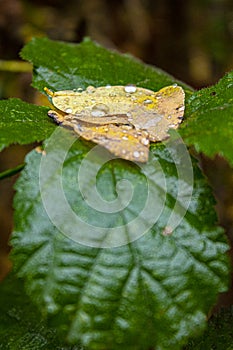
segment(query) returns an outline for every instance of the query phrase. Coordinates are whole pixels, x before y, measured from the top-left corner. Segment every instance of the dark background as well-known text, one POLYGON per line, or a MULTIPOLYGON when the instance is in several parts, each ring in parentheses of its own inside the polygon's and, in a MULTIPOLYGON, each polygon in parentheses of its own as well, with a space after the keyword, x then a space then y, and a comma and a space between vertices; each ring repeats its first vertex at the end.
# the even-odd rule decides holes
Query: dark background
MULTIPOLYGON (((68 1, 60 0, 36 0, 32 1, 6 0, 0 0, 0 58, 8 60, 17 59, 19 50, 33 36, 42 36, 47 35, 50 39, 79 42, 86 36, 88 36, 109 48, 116 48, 123 52, 129 52, 146 62, 162 68, 171 74, 197 88, 212 84, 218 80, 225 72, 231 70, 233 66, 233 0, 72 0, 68 1)), ((2 98, 11 93, 13 88, 9 81, 11 77, 5 77, 0 85, 2 98)), ((22 83, 23 78, 21 76, 18 84, 22 83)))
MULTIPOLYGON (((20 72, 22 66, 17 61, 13 68, 6 67, 5 61, 12 60, 19 60, 18 54, 23 45, 34 36, 48 36, 50 39, 77 42, 88 36, 108 48, 113 48, 123 52, 129 52, 145 62, 159 67, 196 88, 208 86, 218 81, 225 73, 233 68, 233 0, 73 0, 69 1, 59 0, 30 1, 10 0, 0 0, 0 98, 19 97, 28 102, 44 104, 45 100, 30 86, 31 78, 31 72, 20 72)), ((218 157, 213 161, 202 157, 200 164, 204 169, 213 187, 217 200, 217 209, 221 223, 226 229, 231 241, 233 236, 233 173, 225 161, 218 157)), ((13 184, 18 176, 0 181, 0 278, 11 268, 7 256, 9 249, 7 242, 13 225, 12 212, 13 184)), ((0 159, 0 172, 22 163, 25 155, 31 147, 12 146, 2 152, 0 159)), ((223 302, 227 303, 232 296, 224 296, 223 302)))

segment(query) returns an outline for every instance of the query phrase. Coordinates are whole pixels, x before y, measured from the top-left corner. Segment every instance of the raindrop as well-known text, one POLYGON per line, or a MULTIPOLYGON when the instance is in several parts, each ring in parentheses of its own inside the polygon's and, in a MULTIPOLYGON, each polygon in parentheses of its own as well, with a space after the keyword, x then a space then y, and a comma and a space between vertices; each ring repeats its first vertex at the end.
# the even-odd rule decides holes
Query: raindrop
POLYGON ((134 151, 133 154, 134 157, 136 158, 140 157, 140 153, 138 151, 134 151))
POLYGON ((64 111, 69 114, 72 113, 73 110, 70 108, 68 108, 64 111))
POLYGON ((169 126, 168 124, 169 128, 173 128, 177 125, 173 124, 169 124, 169 126))
POLYGON ((108 88, 111 88, 111 86, 112 85, 108 84, 107 83, 106 88, 110 89, 108 88))
POLYGON ((153 101, 149 99, 147 99, 142 102, 145 104, 151 104, 153 101))
POLYGON ((107 105, 103 104, 97 104, 92 107, 91 115, 94 117, 102 117, 106 115, 108 113, 109 109, 107 105))
POLYGON ((177 83, 175 83, 171 86, 176 87, 178 86, 177 83))
POLYGON ((127 136, 123 136, 122 139, 124 140, 128 140, 128 137, 127 136))
POLYGON ((83 90, 81 87, 77 89, 77 91, 82 92, 83 90))
POLYGON ((91 113, 92 116, 95 117, 100 117, 105 116, 105 112, 98 110, 93 110, 91 113))
POLYGON ((128 93, 132 93, 136 92, 137 88, 133 85, 128 85, 124 87, 125 92, 128 93))
POLYGON ((143 138, 142 137, 141 142, 143 145, 148 145, 149 144, 149 140, 147 138, 143 138))
POLYGON ((184 111, 185 107, 184 106, 180 106, 182 107, 178 108, 178 111, 184 111))
POLYGON ((87 93, 94 93, 95 92, 95 88, 92 86, 88 86, 86 90, 87 93))

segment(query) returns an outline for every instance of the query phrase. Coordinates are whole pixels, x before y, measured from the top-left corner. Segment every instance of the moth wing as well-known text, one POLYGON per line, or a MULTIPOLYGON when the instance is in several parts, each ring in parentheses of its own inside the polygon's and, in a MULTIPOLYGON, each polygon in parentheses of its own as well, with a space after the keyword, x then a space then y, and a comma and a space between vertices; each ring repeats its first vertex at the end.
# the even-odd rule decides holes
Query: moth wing
POLYGON ((149 154, 149 145, 148 134, 144 132, 138 132, 133 129, 125 129, 122 127, 111 124, 103 126, 102 125, 96 126, 80 123, 73 126, 75 132, 85 139, 92 141, 104 147, 117 157, 132 161, 141 162, 147 162, 149 154))

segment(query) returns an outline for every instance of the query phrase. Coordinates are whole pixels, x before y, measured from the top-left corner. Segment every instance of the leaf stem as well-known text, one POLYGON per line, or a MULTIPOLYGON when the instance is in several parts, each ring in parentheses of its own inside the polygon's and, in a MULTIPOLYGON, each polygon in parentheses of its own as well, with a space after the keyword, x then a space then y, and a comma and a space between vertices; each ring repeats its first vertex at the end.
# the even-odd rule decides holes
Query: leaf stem
POLYGON ((1 180, 8 177, 12 176, 18 173, 24 168, 25 164, 24 162, 23 164, 21 164, 15 167, 16 168, 9 169, 5 171, 0 173, 0 180, 1 180))
POLYGON ((32 72, 32 66, 30 63, 22 61, 14 60, 0 60, 0 69, 1 71, 18 72, 22 73, 27 72, 32 72))

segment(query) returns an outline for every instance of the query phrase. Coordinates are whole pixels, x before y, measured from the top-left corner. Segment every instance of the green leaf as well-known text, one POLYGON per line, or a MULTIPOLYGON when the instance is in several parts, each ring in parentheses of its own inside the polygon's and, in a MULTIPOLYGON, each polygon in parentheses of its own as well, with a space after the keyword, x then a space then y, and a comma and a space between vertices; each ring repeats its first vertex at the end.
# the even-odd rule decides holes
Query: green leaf
POLYGON ((197 152, 202 152, 209 157, 213 157, 218 154, 226 158, 232 166, 233 164, 233 71, 224 77, 214 86, 195 92, 188 101, 186 112, 187 118, 186 122, 181 125, 180 133, 184 140, 188 145, 192 145, 196 148, 197 152))
MULTIPOLYGON (((170 75, 159 69, 142 63, 129 55, 122 55, 114 51, 110 51, 104 48, 88 39, 84 40, 80 45, 49 40, 48 38, 35 38, 25 46, 21 52, 21 57, 29 61, 34 64, 33 86, 42 92, 45 86, 54 91, 81 88, 87 88, 87 86, 92 85, 96 87, 108 84, 114 85, 135 84, 141 87, 145 87, 155 91, 167 85, 172 84, 178 81, 170 75)), ((189 93, 191 88, 183 83, 181 83, 189 93)))
POLYGON ((47 326, 45 321, 41 319, 41 316, 38 310, 31 302, 28 296, 25 294, 22 281, 18 279, 12 274, 5 279, 5 281, 0 284, 0 307, 1 311, 0 316, 0 350, 17 350, 21 349, 26 350, 75 350, 81 350, 81 348, 68 346, 58 340, 58 335, 56 330, 47 326))
MULTIPOLYGON (((175 150, 166 145, 152 146, 151 161, 143 167, 124 161, 112 159, 98 169, 98 162, 103 160, 103 149, 88 160, 90 144, 79 140, 68 150, 63 146, 67 135, 63 133, 55 144, 55 155, 49 147, 50 139, 46 141, 46 148, 44 154, 33 151, 27 158, 27 165, 17 183, 17 193, 15 199, 15 231, 12 239, 14 264, 18 274, 25 279, 27 292, 53 325, 73 344, 80 343, 90 350, 119 349, 146 350, 156 346, 156 350, 180 349, 190 336, 200 332, 206 325, 206 315, 215 302, 218 294, 227 288, 229 271, 226 253, 228 247, 222 229, 217 226, 211 192, 195 162, 187 167, 180 154, 177 158, 172 156, 175 150), (186 195, 193 186, 186 176, 180 178, 190 167, 194 172, 193 194, 187 211, 185 211, 186 195), (95 177, 90 168, 85 169, 85 164, 97 166, 95 199, 91 206, 95 177), (168 224, 173 216, 181 220, 173 231, 168 224), (66 200, 61 204, 57 185, 63 188, 66 200), (111 212, 111 208, 121 204, 127 208, 111 212), (116 243, 123 238, 125 243, 112 248, 110 243, 116 243), (67 203, 72 209, 70 216, 64 214, 67 203), (81 188, 76 185, 77 177, 83 170, 83 175, 78 183, 81 188), (102 208, 99 204, 98 195, 105 200, 102 208), (184 196, 177 201, 180 186, 184 196), (86 228, 87 224, 91 227, 92 241, 86 228), (133 187, 128 190, 124 187, 129 181, 133 187), (62 159, 63 169, 56 167, 62 159), (136 233, 140 234, 137 240, 132 239, 136 233), (161 213, 155 211, 161 203, 161 213), (45 204, 45 196, 50 201, 45 204), (133 221, 139 218, 136 226, 133 221), (48 166, 43 168, 44 161, 48 166), (153 205, 148 205, 152 199, 153 205)), ((53 90, 74 89, 80 87, 125 84, 131 83, 154 90, 178 81, 161 71, 143 64, 130 57, 111 52, 87 40, 79 45, 69 44, 39 38, 31 41, 22 51, 22 57, 32 62, 34 66, 33 85, 42 92, 45 86, 53 90)), ((186 85, 186 97, 192 92, 186 85)))
MULTIPOLYGON (((154 162, 148 166, 152 172, 146 177, 143 168, 129 162, 113 159, 104 164, 97 174, 97 191, 110 205, 116 197, 117 183, 121 180, 129 181, 133 187, 132 199, 125 209, 110 213, 102 212, 99 205, 96 210, 87 203, 76 183, 76 179, 82 170, 83 161, 89 158, 90 144, 78 141, 72 146, 66 156, 62 171, 62 184, 66 198, 76 216, 91 225, 94 232, 97 227, 109 228, 105 237, 96 235, 97 245, 90 246, 85 245, 86 237, 83 229, 84 225, 74 226, 80 242, 70 239, 66 229, 74 224, 63 214, 63 204, 58 201, 57 181, 61 178, 60 171, 56 168, 52 174, 49 164, 53 167, 67 150, 57 142, 54 155, 47 142, 46 156, 33 151, 27 157, 27 163, 17 183, 15 201, 15 230, 12 238, 14 266, 19 276, 25 279, 27 292, 54 326, 59 329, 72 344, 80 343, 89 350, 142 349, 147 350, 153 346, 160 350, 171 349, 180 349, 189 337, 199 333, 206 326, 206 315, 216 300, 218 293, 226 290, 228 283, 228 259, 225 253, 228 248, 222 229, 216 226, 216 217, 213 207, 214 202, 210 190, 195 161, 193 162, 194 180, 193 193, 189 207, 182 220, 173 232, 166 233, 167 221, 174 210, 178 192, 179 176, 177 165, 181 163, 181 158, 174 161, 170 148, 163 146, 153 147, 151 156, 154 162), (102 247, 110 240, 110 228, 124 227, 121 236, 129 240, 130 233, 126 224, 136 218, 146 205, 148 185, 154 186, 152 200, 159 203, 165 192, 165 201, 158 219, 146 233, 141 232, 140 238, 127 244, 115 247, 98 248, 98 244, 102 247), (49 218, 43 205, 41 196, 44 191, 51 199, 51 208, 46 207, 48 212, 52 209, 55 216, 49 218), (39 185, 39 170, 46 159, 48 163, 48 178, 44 179, 44 173, 40 174, 41 193, 39 185), (58 230, 55 224, 60 217, 65 225, 58 230), (161 173, 165 177, 166 189, 160 181, 161 173), (153 178, 159 172, 154 183, 153 178)), ((91 167, 86 174, 86 189, 93 188, 93 175, 91 167)), ((185 177, 181 182, 185 193, 190 184, 185 177)), ((89 160, 89 166, 99 161, 97 152, 93 158, 89 160)), ((156 213, 156 204, 152 208, 156 213)))
POLYGON ((0 101, 0 150, 12 144, 28 144, 41 141, 47 138, 55 130, 55 126, 51 120, 47 117, 48 108, 44 107, 41 107, 21 101, 20 99, 12 98, 12 99, 0 101))

